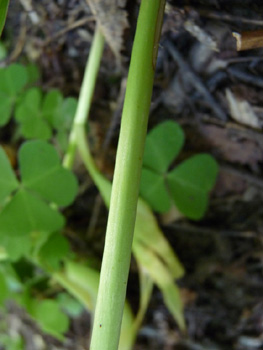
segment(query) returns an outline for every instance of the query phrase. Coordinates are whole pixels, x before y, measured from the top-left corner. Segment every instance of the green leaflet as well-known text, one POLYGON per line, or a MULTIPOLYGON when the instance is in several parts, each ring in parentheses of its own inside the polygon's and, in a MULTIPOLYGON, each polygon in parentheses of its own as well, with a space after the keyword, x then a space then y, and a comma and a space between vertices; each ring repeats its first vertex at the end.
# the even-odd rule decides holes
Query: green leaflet
POLYGON ((32 88, 26 92, 21 101, 16 108, 15 113, 15 118, 21 125, 21 133, 24 137, 28 139, 33 138, 39 139, 46 140, 50 139, 52 132, 51 128, 46 120, 45 120, 41 111, 42 95, 42 91, 38 88, 32 88))
POLYGON ((4 125, 10 120, 12 111, 15 103, 18 97, 21 93, 26 85, 28 81, 28 75, 27 70, 24 66, 17 64, 12 64, 5 68, 0 68, 0 126, 4 125))
POLYGON ((27 235, 32 232, 37 231, 44 231, 46 232, 59 230, 64 225, 64 220, 61 214, 51 208, 43 201, 26 191, 21 188, 14 196, 1 212, 0 215, 0 236, 4 235, 13 237, 18 236, 27 235))
POLYGON ((218 172, 218 166, 214 158, 207 154, 198 154, 186 160, 170 172, 167 176, 167 185, 176 205, 181 212, 190 218, 198 220, 203 216, 208 206, 209 192, 215 184, 218 172))
POLYGON ((166 172, 172 161, 177 157, 181 150, 183 146, 184 142, 184 135, 183 131, 180 126, 176 123, 172 121, 167 121, 160 124, 149 132, 146 139, 144 155, 143 164, 144 167, 152 170, 158 173, 162 173, 166 172))
POLYGON ((59 157, 53 146, 40 140, 30 141, 23 144, 19 152, 19 159, 22 182, 25 187, 31 190, 35 191, 47 200, 55 203, 59 206, 66 206, 72 203, 75 197, 77 190, 77 182, 75 176, 68 170, 62 167, 59 157))

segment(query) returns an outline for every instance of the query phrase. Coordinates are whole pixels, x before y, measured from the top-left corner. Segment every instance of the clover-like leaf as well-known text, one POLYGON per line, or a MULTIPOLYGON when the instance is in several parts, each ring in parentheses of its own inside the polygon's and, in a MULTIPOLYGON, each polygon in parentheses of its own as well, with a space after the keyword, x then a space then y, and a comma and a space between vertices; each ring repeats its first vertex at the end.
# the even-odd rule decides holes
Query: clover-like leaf
POLYGON ((5 200, 7 196, 11 194, 18 186, 19 184, 14 173, 7 156, 5 152, 1 146, 0 149, 0 170, 1 168, 0 175, 0 205, 4 199, 5 200))
POLYGON ((3 209, 0 214, 0 236, 20 236, 27 235, 34 231, 52 232, 61 229, 64 223, 64 218, 60 213, 52 209, 45 202, 23 189, 20 189, 3 209))
POLYGON ((204 214, 207 208, 208 203, 209 191, 211 190, 215 183, 218 171, 218 167, 217 163, 213 157, 207 154, 199 154, 188 159, 178 166, 167 175, 167 183, 169 190, 176 205, 181 212, 192 219, 200 219, 204 214))
POLYGON ((27 83, 28 79, 27 71, 25 67, 19 64, 12 64, 5 68, 0 68, 0 126, 4 125, 9 121, 14 104, 17 98, 27 83))
POLYGON ((25 187, 36 192, 46 199, 55 203, 60 206, 65 206, 70 204, 74 199, 77 192, 77 182, 75 176, 68 170, 61 166, 59 157, 53 146, 41 140, 37 140, 35 141, 29 141, 24 143, 20 149, 18 155, 20 167, 22 182, 25 187))
POLYGON ((51 127, 48 123, 44 118, 41 108, 42 108, 42 100, 43 98, 41 90, 38 88, 30 88, 25 94, 23 98, 17 107, 15 111, 15 117, 17 121, 21 124, 21 132, 24 137, 30 139, 34 138, 46 140, 50 139, 52 132, 51 127))
POLYGON ((200 219, 205 213, 208 203, 208 198, 209 192, 214 185, 217 176, 218 168, 216 161, 210 155, 202 154, 193 157, 185 161, 174 169, 167 173, 169 165, 178 154, 182 147, 184 140, 183 132, 179 125, 171 120, 160 124, 148 134, 146 141, 146 147, 143 164, 140 192, 142 196, 149 204, 153 210, 160 212, 164 212, 170 209, 170 200, 173 200, 178 209, 186 216, 193 219, 200 219))
POLYGON ((156 172, 161 174, 167 171, 170 164, 177 156, 181 150, 184 142, 184 134, 180 126, 176 123, 172 121, 166 121, 161 123, 156 127, 147 135, 144 154, 143 166, 156 172))
MULTIPOLYGON (((28 141, 21 148, 18 156, 22 181, 22 185, 17 181, 6 155, 0 147, 0 164, 1 168, 0 181, 0 194, 2 203, 2 207, 0 213, 0 244, 6 251, 13 262, 22 257, 30 253, 32 248, 39 252, 39 247, 43 246, 46 242, 50 233, 58 231, 64 224, 64 217, 55 209, 50 206, 46 201, 52 201, 59 205, 68 205, 73 199, 77 190, 77 182, 74 175, 60 165, 58 155, 52 146, 43 141, 28 141)), ((64 254, 66 250, 65 242, 60 242, 64 254)), ((57 264, 53 258, 53 265, 57 264)), ((60 253, 58 259, 62 258, 60 253)))
POLYGON ((161 212, 167 212, 171 205, 171 200, 169 196, 165 185, 165 181, 163 176, 152 171, 144 168, 143 167, 142 171, 140 187, 140 192, 141 196, 145 199, 154 211, 161 212))

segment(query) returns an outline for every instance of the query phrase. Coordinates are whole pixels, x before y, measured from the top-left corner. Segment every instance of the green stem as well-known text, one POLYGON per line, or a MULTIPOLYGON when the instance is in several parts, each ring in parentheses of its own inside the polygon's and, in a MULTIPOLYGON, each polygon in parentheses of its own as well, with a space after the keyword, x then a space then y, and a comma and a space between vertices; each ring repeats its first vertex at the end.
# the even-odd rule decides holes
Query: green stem
POLYGON ((90 350, 118 350, 118 345, 127 283, 136 213, 142 162, 153 83, 156 57, 165 1, 161 0, 142 0, 133 48, 127 84, 127 88, 123 111, 120 135, 115 168, 104 252, 102 264, 98 296, 95 313, 90 350))
POLYGON ((104 38, 100 30, 98 25, 97 25, 95 33, 90 51, 89 57, 86 66, 83 81, 80 92, 78 104, 77 109, 69 139, 69 145, 68 150, 64 158, 63 163, 64 167, 68 168, 72 168, 74 160, 77 147, 77 141, 76 130, 80 126, 84 126, 90 109, 96 81, 102 55, 104 46, 104 38))

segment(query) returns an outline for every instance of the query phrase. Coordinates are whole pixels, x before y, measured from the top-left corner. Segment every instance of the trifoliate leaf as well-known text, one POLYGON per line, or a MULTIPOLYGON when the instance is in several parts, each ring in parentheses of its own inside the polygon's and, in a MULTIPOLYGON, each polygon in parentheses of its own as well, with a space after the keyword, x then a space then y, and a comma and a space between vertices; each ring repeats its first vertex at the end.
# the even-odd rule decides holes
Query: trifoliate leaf
POLYGON ((60 263, 62 259, 66 257, 70 250, 70 246, 68 241, 66 239, 62 234, 58 233, 54 233, 41 248, 39 252, 39 257, 42 262, 53 269, 57 269, 60 267, 60 263))
POLYGON ((69 320, 67 316, 62 312, 58 303, 54 300, 48 299, 49 300, 38 301, 34 301, 33 305, 31 305, 31 315, 37 322, 40 326, 43 331, 51 335, 60 340, 63 340, 63 334, 68 330, 69 324, 69 320))
POLYGON ((185 161, 178 166, 167 175, 167 183, 169 190, 176 205, 181 212, 192 219, 200 219, 205 213, 208 203, 208 195, 215 183, 218 171, 218 166, 214 158, 207 154, 198 154, 185 161))
POLYGON ((21 132, 24 137, 29 139, 32 138, 47 140, 51 137, 52 133, 51 128, 46 121, 43 116, 41 108, 42 100, 42 91, 38 88, 32 88, 26 92, 23 98, 17 107, 15 111, 15 117, 18 122, 21 123, 21 132))
POLYGON ((40 199, 34 196, 27 191, 21 189, 16 193, 12 199, 3 209, 0 214, 0 237, 6 235, 7 237, 11 236, 12 237, 26 235, 34 231, 39 231, 50 232, 58 230, 62 228, 64 223, 64 218, 60 213, 52 209, 44 202, 40 199))
POLYGON ((142 172, 140 187, 140 193, 143 199, 145 199, 154 211, 161 212, 167 212, 171 205, 171 200, 167 192, 165 185, 164 178, 163 176, 152 171, 144 168, 143 167, 142 172))
POLYGON ((167 121, 160 124, 148 133, 146 140, 144 156, 143 163, 144 168, 147 168, 152 170, 159 174, 167 171, 170 164, 177 156, 181 150, 184 142, 184 134, 180 126, 176 123, 172 121, 167 121))
POLYGON ((26 68, 21 65, 17 64, 12 64, 5 68, 0 68, 0 126, 5 125, 9 121, 14 104, 18 96, 21 92, 26 84, 28 79, 26 68))
POLYGON ((38 193, 44 198, 55 203, 60 206, 69 205, 75 198, 77 191, 77 182, 75 176, 68 170, 61 166, 59 157, 53 146, 43 141, 38 140, 36 141, 29 141, 23 144, 19 151, 19 160, 22 182, 25 187, 38 193))
POLYGON ((0 175, 0 203, 17 188, 19 184, 14 173, 7 156, 5 152, 1 146, 0 149, 0 170, 1 168, 0 175))

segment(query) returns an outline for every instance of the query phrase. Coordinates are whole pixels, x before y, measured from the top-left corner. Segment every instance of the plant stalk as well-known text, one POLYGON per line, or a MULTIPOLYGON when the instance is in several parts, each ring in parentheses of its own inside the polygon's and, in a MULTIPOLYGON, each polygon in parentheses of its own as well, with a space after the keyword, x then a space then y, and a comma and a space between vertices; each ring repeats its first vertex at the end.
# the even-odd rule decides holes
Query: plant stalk
POLYGON ((165 0, 142 0, 139 15, 132 53, 122 117, 121 128, 115 168, 104 252, 102 264, 99 289, 94 319, 93 329, 90 350, 117 350, 118 346, 130 261, 133 235, 135 222, 138 196, 143 154, 153 85, 155 65, 163 15, 165 0))
POLYGON ((90 110, 93 95, 97 76, 103 51, 104 45, 104 38, 98 25, 97 25, 94 37, 92 43, 88 60, 85 69, 83 80, 81 87, 78 104, 75 117, 74 118, 73 126, 69 138, 69 144, 67 152, 63 160, 63 164, 65 168, 71 169, 73 165, 74 160, 77 147, 77 134, 76 130, 81 126, 84 127, 86 120, 90 110))

